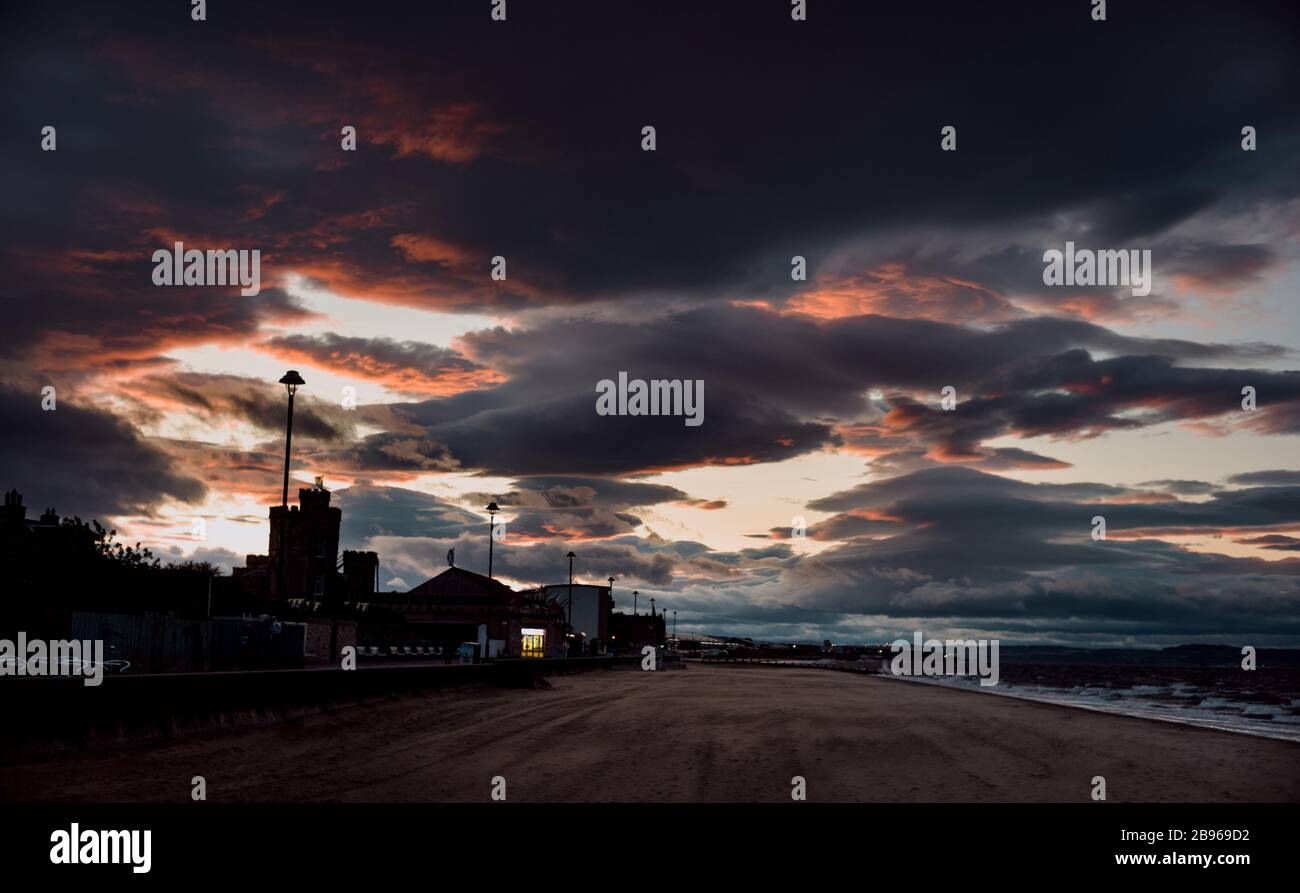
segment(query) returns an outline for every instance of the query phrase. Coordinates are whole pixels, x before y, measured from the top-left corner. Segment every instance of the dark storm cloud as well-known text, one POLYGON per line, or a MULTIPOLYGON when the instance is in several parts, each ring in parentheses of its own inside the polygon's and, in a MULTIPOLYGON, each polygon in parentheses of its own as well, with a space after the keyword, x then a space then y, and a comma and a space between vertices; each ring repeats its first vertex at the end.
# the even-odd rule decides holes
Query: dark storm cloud
MULTIPOLYGON (((280 386, 263 380, 233 375, 219 375, 199 373, 174 373, 166 376, 150 376, 130 381, 122 386, 125 391, 160 409, 179 409, 218 424, 227 419, 245 422, 265 432, 280 434, 285 426, 284 393, 280 386)), ((353 421, 340 405, 325 403, 300 394, 295 400, 294 433, 310 439, 325 441, 341 440, 352 429, 353 421)))
POLYGON ((991 535, 1019 530, 1036 531, 1045 538, 1088 531, 1092 515, 1105 516, 1110 534, 1167 528, 1215 530, 1245 527, 1263 527, 1300 522, 1300 486, 1276 486, 1217 491, 1210 499, 1188 503, 1168 497, 1150 501, 1142 491, 1120 486, 1087 482, 1058 484, 1021 482, 961 467, 929 469, 889 479, 865 483, 850 490, 809 502, 809 509, 840 512, 871 512, 888 520, 896 531, 947 520, 954 526, 970 525, 991 535))
POLYGON ((442 395, 498 384, 502 376, 464 358, 452 349, 424 343, 383 338, 358 338, 329 333, 317 336, 293 335, 270 338, 262 347, 289 361, 302 360, 313 365, 322 366, 338 374, 373 381, 399 393, 442 395))
MULTIPOLYGON (((847 513, 838 515, 814 525, 804 533, 811 539, 822 541, 839 541, 858 537, 897 532, 899 526, 896 521, 868 517, 856 514, 847 513)), ((779 527, 770 529, 770 534, 776 539, 789 540, 795 535, 790 527, 779 527)))
MULTIPOLYGON (((1242 388, 1251 386, 1270 404, 1289 403, 1300 399, 1300 371, 1274 372, 1256 369, 1197 368, 1177 365, 1167 357, 1133 356, 1096 359, 1080 348, 1023 365, 986 383, 989 388, 1014 388, 1021 391, 1061 390, 1096 399, 1078 403, 1085 411, 1097 405, 1140 407, 1166 419, 1193 418, 1242 409, 1242 388)), ((1067 416, 1074 407, 1040 406, 1025 409, 1018 421, 1050 428, 1057 411, 1067 416)))
POLYGON ((1285 551, 1295 551, 1300 552, 1300 538, 1277 534, 1234 540, 1237 544, 1257 546, 1268 550, 1285 551))
MULTIPOLYGON (((494 25, 480 9, 391 9, 358 28, 354 5, 224 3, 220 22, 201 25, 128 2, 26 10, 5 34, 8 119, 24 137, 2 149, 15 184, 3 236, 17 251, 117 251, 153 232, 183 233, 268 249, 274 270, 296 269, 349 294, 462 310, 573 302, 619 295, 713 298, 792 294, 788 258, 803 253, 815 270, 832 266, 843 245, 893 232, 1028 227, 1068 210, 1100 241, 1151 238, 1198 214, 1293 197, 1298 186, 1287 165, 1296 143, 1300 79, 1293 49, 1266 13, 1277 4, 1184 4, 1177 19, 1139 8, 1101 28, 1073 8, 1007 7, 1004 15, 949 11, 937 17, 827 2, 801 25, 736 4, 624 4, 615 17, 599 2, 512 10, 509 27, 494 25), (40 157, 28 145, 53 111, 62 129, 58 156, 40 157), (338 127, 357 124, 361 150, 345 158, 337 147, 338 127), (1259 152, 1240 152, 1237 131, 1247 119, 1262 133, 1259 152), (514 272, 506 283, 486 282, 487 260, 506 255, 514 272), (959 125, 959 152, 938 152, 938 128, 959 125), (649 121, 659 128, 659 151, 640 152, 640 127, 649 121), (1196 95, 1197 108, 1148 101, 1152 95, 1196 95), (1099 48, 1126 66, 1097 66, 1099 48), (927 46, 927 66, 916 65, 916 45, 927 46)), ((1182 241, 1197 248, 1187 272, 1221 283, 1246 280, 1271 257, 1269 245, 1182 241)), ((1020 243, 1026 255, 989 272, 996 285, 1024 267, 1037 276, 1042 245, 1020 243)), ((67 314, 51 303, 25 322, 33 337, 67 314)), ((111 262, 87 260, 97 274, 111 262)))
POLYGON ((704 500, 693 500, 683 491, 666 485, 642 483, 611 478, 569 477, 532 477, 513 481, 511 491, 497 494, 483 493, 467 494, 467 500, 477 504, 498 503, 505 512, 512 514, 507 526, 511 536, 542 539, 562 536, 578 539, 606 538, 631 533, 641 525, 641 519, 628 509, 671 502, 708 507, 704 500))
MULTIPOLYGON (((656 325, 627 325, 575 320, 509 333, 501 329, 467 336, 464 343, 475 359, 505 372, 511 380, 495 389, 460 394, 444 399, 394 407, 399 415, 424 429, 427 444, 413 462, 427 462, 443 450, 462 467, 518 475, 607 475, 708 464, 741 464, 785 459, 836 441, 829 425, 804 419, 779 404, 782 394, 764 393, 745 363, 765 347, 751 342, 746 356, 731 355, 722 342, 726 325, 746 319, 743 313, 718 310, 716 315, 673 317, 656 325), (616 376, 626 370, 631 377, 704 380, 704 425, 689 427, 680 416, 601 416, 596 413, 596 382, 616 376)), ((407 437, 384 434, 369 437, 363 448, 366 456, 382 460, 390 443, 407 437)), ((828 398, 848 408, 855 400, 846 396, 850 380, 841 371, 833 373, 840 383, 828 398)), ((799 347, 787 338, 783 355, 767 357, 768 365, 799 361, 799 347)), ((776 349, 782 340, 771 321, 765 331, 756 328, 749 333, 776 349)), ((794 398, 798 388, 786 382, 779 389, 794 398)), ((724 336, 740 345, 745 333, 735 332, 724 336)), ((779 382, 779 373, 768 373, 768 381, 779 382)))
POLYGON ((62 514, 107 520, 108 516, 149 514, 164 501, 198 502, 206 495, 204 481, 191 474, 157 446, 141 438, 129 425, 107 411, 66 398, 57 399, 55 410, 43 411, 41 390, 19 391, 0 385, 0 467, 3 471, 5 489, 16 488, 22 491, 34 517, 46 506, 53 506, 62 514))
POLYGON ((551 509, 543 511, 524 509, 508 522, 508 529, 510 536, 532 539, 566 538, 572 540, 603 539, 634 532, 642 523, 638 516, 628 512, 620 512, 592 507, 576 507, 565 509, 551 509))
POLYGON ((349 487, 335 491, 332 496, 332 503, 341 508, 343 520, 340 536, 340 548, 358 548, 370 538, 378 536, 455 538, 468 531, 487 531, 487 520, 452 503, 422 492, 395 487, 359 482, 349 487))
POLYGON ((1006 447, 993 448, 975 447, 959 455, 949 452, 940 459, 926 446, 897 449, 897 440, 870 425, 857 425, 841 429, 847 448, 874 455, 866 464, 872 472, 884 476, 889 476, 954 462, 970 467, 988 471, 1025 470, 1056 470, 1070 467, 1071 463, 1018 448, 1006 447))
MULTIPOLYGON (((1215 485, 1207 482, 1191 480, 1166 480, 1146 481, 1138 486, 1163 491, 1179 496, 1196 496, 1209 495, 1218 489, 1215 485)), ((1300 483, 1299 476, 1296 483, 1300 483)))
POLYGON ((1190 243, 1172 253, 1167 265, 1171 273, 1190 287, 1202 287, 1209 291, 1232 290, 1261 279, 1261 274, 1276 261, 1275 251, 1269 246, 1258 244, 1222 244, 1190 243))
POLYGON ((1019 448, 1010 447, 986 448, 981 450, 982 457, 972 465, 983 470, 994 471, 1021 469, 1056 469, 1068 467, 1068 463, 1019 448))
POLYGON ((1300 485, 1300 471, 1275 469, 1236 474, 1229 477, 1228 482, 1235 485, 1244 486, 1276 486, 1300 485))
POLYGON ((1160 626, 1166 632, 1203 635, 1247 630, 1292 635, 1300 630, 1295 618, 1300 602, 1300 560, 1265 561, 1195 553, 1155 539, 1127 538, 1144 530, 1172 527, 1213 532, 1222 529, 1300 527, 1300 488, 1257 488, 1219 493, 1206 502, 1127 503, 1124 489, 1100 484, 1026 484, 958 467, 930 470, 872 483, 811 503, 810 508, 843 512, 845 521, 864 511, 892 520, 892 530, 872 530, 879 538, 860 537, 797 563, 782 579, 789 599, 810 610, 914 618, 945 618, 989 629, 1004 621, 1034 621, 1043 630, 1066 631, 1079 618, 1097 630, 1139 632, 1160 626), (1094 542, 1089 536, 1094 515, 1106 517, 1110 539, 1094 542))
MULTIPOLYGON (((688 559, 699 559, 694 568, 698 573, 710 568, 722 574, 731 573, 723 564, 748 563, 762 556, 762 549, 740 554, 714 553, 703 544, 657 542, 631 536, 596 544, 590 540, 629 534, 640 521, 627 513, 585 504, 550 507, 515 509, 506 505, 498 518, 504 522, 504 536, 495 549, 501 567, 520 573, 541 573, 558 549, 561 556, 571 547, 581 549, 586 568, 663 583, 671 582, 670 570, 688 559), (513 559, 501 558, 509 551, 518 552, 513 559), (541 544, 546 547, 537 552, 530 551, 541 544), (652 558, 663 552, 665 559, 652 558), (539 544, 533 540, 553 541, 539 544)), ((361 482, 333 492, 332 503, 343 510, 340 548, 361 548, 374 539, 396 549, 402 557, 381 554, 385 575, 409 576, 410 562, 420 555, 441 560, 449 548, 456 548, 462 566, 472 567, 479 557, 485 561, 488 518, 445 499, 414 490, 361 482)), ((637 492, 638 485, 612 481, 626 498, 637 492)), ((466 500, 472 503, 484 501, 471 493, 466 500)), ((681 491, 647 486, 648 490, 681 491)))
POLYGON ((890 398, 891 410, 879 427, 867 433, 904 435, 930 445, 941 455, 952 460, 981 459, 983 442, 1004 435, 1064 437, 1096 436, 1111 431, 1141 428, 1161 423, 1223 418, 1225 425, 1238 424, 1241 429, 1282 432, 1300 411, 1300 372, 1185 367, 1163 357, 1135 356, 1095 359, 1086 351, 1075 348, 1050 357, 1032 358, 970 385, 974 395, 947 411, 904 396, 890 398), (1243 411, 1241 402, 1244 387, 1253 387, 1268 398, 1258 414, 1243 411))
POLYGON ((141 248, 135 276, 101 278, 94 264, 84 265, 59 260, 49 269, 37 269, 28 258, 14 256, 12 241, 7 250, 8 281, 0 283, 0 301, 9 321, 0 343, 0 362, 16 374, 26 370, 86 372, 111 372, 170 363, 163 355, 169 349, 210 343, 239 344, 256 335, 263 323, 301 321, 306 315, 301 306, 280 289, 265 286, 257 296, 241 296, 237 290, 201 287, 179 288, 154 287, 149 280, 152 268, 147 262, 149 248, 141 248))
MULTIPOLYGON (((670 586, 677 571, 689 567, 689 562, 667 553, 644 551, 639 540, 621 542, 605 541, 572 545, 562 540, 519 546, 498 543, 493 550, 494 575, 536 585, 566 581, 568 570, 567 552, 573 548, 582 551, 575 569, 575 580, 581 582, 604 581, 610 575, 621 581, 670 586)), ((454 547, 456 565, 486 574, 488 548, 485 535, 466 534, 458 538, 376 537, 368 545, 380 552, 384 568, 413 586, 444 569, 446 551, 454 547)))
POLYGON ((1127 488, 1106 484, 1086 482, 1058 484, 1036 484, 1019 481, 960 467, 929 469, 897 477, 863 483, 854 488, 809 502, 807 507, 820 511, 846 511, 858 509, 883 509, 919 492, 923 486, 934 487, 943 505, 954 505, 962 500, 1004 496, 1019 499, 1073 501, 1122 497, 1130 492, 1127 488))
MULTIPOLYGON (((612 575, 622 587, 655 586, 666 594, 679 591, 685 580, 735 581, 772 579, 793 554, 785 543, 729 552, 717 551, 702 543, 628 534, 590 540, 585 529, 573 538, 564 530, 544 530, 536 539, 521 531, 519 520, 508 513, 503 537, 494 545, 494 574, 525 584, 555 583, 567 579, 568 551, 576 551, 575 579, 580 582, 603 582, 612 575)), ((486 573, 488 520, 435 497, 398 488, 363 485, 335 492, 335 502, 343 508, 343 547, 372 549, 380 553, 382 578, 397 577, 410 587, 443 570, 448 549, 455 549, 455 565, 486 573)), ((578 517, 599 517, 603 510, 590 508, 569 510, 578 517)), ((546 514, 526 511, 519 515, 529 524, 546 518, 546 514)), ((566 514, 557 509, 552 519, 566 514)))
MULTIPOLYGON (((742 390, 720 384, 712 388, 706 403, 707 423, 697 428, 685 427, 680 417, 603 417, 595 414, 595 378, 590 387, 557 396, 547 393, 538 404, 524 401, 497 410, 481 411, 469 410, 463 419, 426 426, 433 441, 445 444, 460 466, 506 474, 582 473, 601 474, 626 474, 713 464, 728 465, 778 461, 836 442, 829 425, 799 419, 742 390)), ((367 448, 383 450, 392 438, 385 434, 368 438, 367 448)), ((412 420, 420 421, 418 406, 408 409, 412 420)))
POLYGON ((500 386, 392 408, 411 430, 371 435, 354 451, 359 468, 404 470, 453 467, 517 475, 610 475, 697 465, 769 462, 836 445, 895 454, 917 446, 946 461, 968 461, 989 468, 1053 468, 1062 463, 1026 450, 982 447, 983 441, 1010 433, 1076 436, 1177 420, 1207 418, 1239 410, 1243 382, 1258 387, 1268 405, 1255 425, 1300 397, 1300 374, 1188 367, 1182 362, 1275 359, 1282 349, 1260 344, 1228 345, 1126 337, 1091 323, 1049 318, 1017 320, 983 330, 933 321, 867 316, 817 322, 747 307, 715 306, 629 323, 587 318, 548 319, 531 328, 483 330, 461 339, 468 356, 508 377, 500 386), (595 411, 596 383, 624 371, 631 377, 703 380, 705 424, 687 428, 680 417, 598 416, 595 411), (901 394, 890 398, 883 418, 867 394, 872 387, 937 393, 949 383, 958 387, 959 409, 948 413, 901 394), (1096 359, 1080 344, 1104 354, 1138 351, 1140 355, 1096 359), (853 423, 864 416, 872 420, 837 430, 834 421, 853 423))
POLYGON ((538 476, 520 479, 512 482, 512 491, 498 494, 471 494, 470 498, 486 502, 495 501, 504 507, 559 508, 594 506, 621 509, 687 500, 689 495, 676 487, 610 478, 538 476))
POLYGON ((1229 210, 1211 209, 1186 222, 1189 231, 1136 239, 1106 232, 1091 209, 1074 209, 982 229, 944 229, 940 223, 923 230, 867 239, 835 253, 811 287, 776 303, 788 310, 820 316, 873 312, 954 322, 996 322, 1037 313, 1111 322, 1176 318, 1184 312, 1183 297, 1195 296, 1218 300, 1265 281, 1267 273, 1282 269, 1292 214, 1285 203, 1259 198, 1261 222, 1254 227, 1275 243, 1212 243, 1194 232, 1236 233, 1243 224, 1229 210), (1048 286, 1043 283, 1045 249, 1063 250, 1067 240, 1080 249, 1126 248, 1151 250, 1150 294, 1135 296, 1132 284, 1048 286), (872 283, 872 278, 891 271, 901 274, 898 297, 872 283))

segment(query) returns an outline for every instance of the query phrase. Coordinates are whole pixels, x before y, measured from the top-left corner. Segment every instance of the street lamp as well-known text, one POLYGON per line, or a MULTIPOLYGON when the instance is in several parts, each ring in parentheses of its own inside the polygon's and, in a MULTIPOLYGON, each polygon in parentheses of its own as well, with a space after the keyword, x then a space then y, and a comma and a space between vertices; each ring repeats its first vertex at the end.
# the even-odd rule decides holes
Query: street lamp
MULTIPOLYGON (((611 575, 608 579, 608 590, 609 600, 608 604, 610 613, 607 616, 602 610, 598 616, 603 617, 608 620, 612 620, 612 614, 614 606, 614 600, 612 595, 615 578, 611 575)), ((611 632, 611 638, 616 638, 611 632)))
POLYGON ((489 527, 489 559, 488 576, 491 580, 493 573, 493 550, 494 534, 495 530, 494 525, 494 515, 500 510, 495 502, 490 502, 486 509, 489 513, 490 518, 489 527))
POLYGON ((674 650, 676 651, 679 647, 679 641, 677 635, 677 612, 674 608, 673 613, 673 630, 674 650))
POLYGON ((572 627, 572 605, 573 583, 573 562, 576 556, 574 552, 571 551, 566 554, 569 561, 568 607, 568 624, 572 627))
POLYGON ((290 464, 294 398, 297 388, 305 384, 304 380, 296 370, 289 370, 278 382, 286 386, 288 397, 285 452, 282 493, 282 510, 279 541, 279 554, 277 578, 277 597, 283 599, 285 595, 284 590, 284 575, 287 546, 287 533, 288 505, 287 501, 290 464))
POLYGON ((640 591, 634 590, 634 618, 632 630, 633 646, 635 647, 639 642, 639 631, 637 617, 637 599, 640 591))

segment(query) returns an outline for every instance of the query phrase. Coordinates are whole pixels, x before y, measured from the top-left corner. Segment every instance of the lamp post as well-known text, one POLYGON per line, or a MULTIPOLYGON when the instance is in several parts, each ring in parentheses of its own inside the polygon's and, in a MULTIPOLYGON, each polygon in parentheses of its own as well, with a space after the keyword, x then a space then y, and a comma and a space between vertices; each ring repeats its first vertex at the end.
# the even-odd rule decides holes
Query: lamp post
POLYGON ((489 557, 488 576, 490 580, 493 575, 493 546, 495 529, 494 526, 494 515, 500 510, 495 502, 490 502, 486 509, 489 513, 490 518, 489 527, 489 557))
POLYGON ((677 612, 674 608, 673 613, 673 633, 674 651, 679 650, 679 641, 677 635, 677 612))
POLYGON ((279 555, 277 575, 277 598, 284 599, 284 576, 287 546, 287 536, 288 506, 287 501, 290 464, 294 398, 297 388, 305 384, 304 380, 296 370, 289 370, 278 382, 286 386, 288 397, 285 452, 282 493, 282 509, 279 542, 279 555))
POLYGON ((571 551, 566 554, 569 561, 568 605, 568 616, 567 621, 570 627, 572 627, 572 605, 573 583, 573 562, 576 556, 574 552, 571 551))
POLYGON ((639 628, 637 619, 637 599, 640 591, 634 590, 634 618, 632 631, 633 643, 634 648, 639 642, 639 628))
POLYGON ((657 627, 655 611, 655 600, 652 596, 651 601, 652 608, 651 613, 651 622, 652 644, 658 646, 657 637, 657 627))

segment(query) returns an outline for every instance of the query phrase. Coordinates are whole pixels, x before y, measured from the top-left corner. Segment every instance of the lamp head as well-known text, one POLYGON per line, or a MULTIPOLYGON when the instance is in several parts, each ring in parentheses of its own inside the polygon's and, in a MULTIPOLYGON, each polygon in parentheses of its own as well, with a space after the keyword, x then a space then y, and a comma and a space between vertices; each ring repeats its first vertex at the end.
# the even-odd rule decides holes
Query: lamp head
POLYGON ((491 513, 495 513, 500 510, 498 506, 495 502, 491 502, 485 509, 491 513))
POLYGON ((305 381, 296 370, 289 370, 278 382, 284 384, 291 395, 295 393, 298 386, 305 385, 305 381))

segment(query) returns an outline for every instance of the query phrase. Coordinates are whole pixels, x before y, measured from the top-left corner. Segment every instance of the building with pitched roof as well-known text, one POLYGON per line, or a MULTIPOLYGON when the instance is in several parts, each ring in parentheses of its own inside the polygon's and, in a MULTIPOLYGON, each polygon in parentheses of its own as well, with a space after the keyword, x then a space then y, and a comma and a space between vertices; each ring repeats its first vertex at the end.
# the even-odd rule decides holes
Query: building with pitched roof
POLYGON ((478 642, 480 655, 487 658, 560 657, 569 654, 569 639, 564 606, 531 593, 517 592, 500 581, 454 566, 405 593, 387 595, 389 605, 404 615, 410 638, 452 649, 464 642, 478 642))

